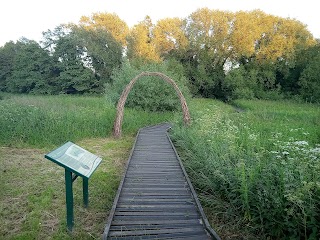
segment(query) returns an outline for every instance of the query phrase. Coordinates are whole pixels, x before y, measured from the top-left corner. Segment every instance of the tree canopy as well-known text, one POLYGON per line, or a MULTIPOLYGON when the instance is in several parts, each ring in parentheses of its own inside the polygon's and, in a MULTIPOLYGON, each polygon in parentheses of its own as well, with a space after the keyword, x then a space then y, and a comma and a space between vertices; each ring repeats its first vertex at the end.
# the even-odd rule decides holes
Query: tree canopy
POLYGON ((40 44, 26 39, 16 42, 9 42, 0 48, 0 91, 44 93, 103 93, 105 84, 112 84, 112 74, 115 69, 119 69, 127 59, 133 64, 140 66, 151 63, 159 63, 173 59, 181 64, 184 74, 188 80, 187 84, 192 94, 223 99, 242 98, 265 98, 270 91, 274 97, 276 92, 280 96, 300 95, 312 101, 318 101, 316 97, 310 98, 316 93, 311 91, 311 86, 316 80, 317 69, 315 63, 319 60, 314 56, 319 45, 304 24, 294 19, 277 17, 259 10, 231 12, 203 8, 195 11, 183 19, 177 18, 166 18, 154 23, 148 15, 140 22, 131 28, 115 14, 107 13, 94 13, 90 16, 82 16, 77 24, 63 24, 43 33, 44 40, 40 44))

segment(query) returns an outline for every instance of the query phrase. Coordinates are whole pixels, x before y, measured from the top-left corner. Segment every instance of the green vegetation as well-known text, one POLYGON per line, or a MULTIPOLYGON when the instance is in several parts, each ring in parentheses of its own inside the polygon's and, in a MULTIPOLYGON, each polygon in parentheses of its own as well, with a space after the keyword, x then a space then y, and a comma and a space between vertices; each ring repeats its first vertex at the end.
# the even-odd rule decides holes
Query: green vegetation
MULTIPOLYGON (((136 108, 153 111, 171 111, 180 109, 181 105, 176 92, 172 86, 159 77, 143 77, 136 82, 128 97, 126 104, 127 107, 136 108)), ((183 66, 174 60, 161 63, 143 64, 141 65, 137 62, 132 64, 128 61, 123 64, 121 68, 114 71, 112 76, 113 84, 108 84, 106 87, 106 97, 111 103, 116 104, 123 90, 130 81, 140 73, 144 71, 155 72, 160 72, 166 75, 175 81, 186 98, 190 96, 187 86, 187 80, 184 75, 183 66)))
MULTIPOLYGON (((46 97, 27 95, 20 96, 19 95, 8 97, 0 102, 0 145, 7 146, 30 146, 41 147, 56 146, 61 144, 68 140, 73 141, 78 141, 85 138, 102 137, 110 136, 112 131, 115 114, 115 107, 107 102, 103 97, 86 97, 65 95, 59 96, 46 96, 46 97)), ((136 133, 138 129, 144 126, 166 121, 172 118, 173 113, 152 113, 141 110, 139 111, 130 109, 126 109, 123 125, 123 133, 132 135, 136 133)))
POLYGON ((320 44, 300 21, 270 15, 258 10, 247 12, 230 12, 201 8, 183 19, 175 18, 160 19, 155 25, 149 16, 131 28, 115 14, 95 13, 88 17, 82 16, 78 24, 63 24, 43 33, 43 41, 39 43, 22 37, 18 42, 9 42, 0 48, 0 238, 9 239, 84 239, 99 238, 114 196, 133 137, 139 128, 167 121, 176 121, 173 136, 183 155, 185 165, 207 210, 208 215, 218 233, 227 238, 264 239, 320 239, 320 113, 319 106, 305 103, 320 103, 319 73, 320 59, 320 44), (75 142, 103 157, 104 161, 92 178, 91 208, 87 209, 81 208, 80 180, 76 184, 76 217, 76 232, 72 237, 65 232, 63 172, 42 157, 45 153, 69 140, 75 142), (110 139, 115 115, 115 105, 125 85, 141 71, 159 71, 167 75, 176 82, 189 101, 193 122, 190 128, 181 127, 175 112, 181 107, 174 91, 170 86, 157 78, 147 77, 138 81, 129 95, 124 119, 123 126, 124 139, 118 140, 110 139), (216 100, 202 99, 191 99, 190 94, 194 96, 225 100, 235 106, 231 106, 216 100), (305 104, 292 103, 287 100, 292 98, 305 104), (41 94, 46 96, 35 96, 31 94, 41 94), (20 93, 28 95, 10 95, 20 93))
POLYGON ((2 187, 0 193, 0 239, 83 239, 100 238, 118 186, 120 178, 137 130, 141 127, 167 121, 176 122, 172 133, 175 143, 178 147, 187 170, 197 191, 212 225, 222 238, 239 239, 319 239, 320 165, 320 109, 318 105, 293 103, 288 101, 238 100, 231 106, 216 100, 204 99, 189 99, 189 105, 193 120, 192 125, 188 128, 181 127, 178 114, 163 112, 148 112, 135 109, 126 109, 123 128, 125 135, 120 141, 110 138, 115 112, 114 106, 101 97, 60 95, 56 96, 9 95, 4 93, 0 105, 0 179, 2 187), (104 159, 90 181, 90 208, 85 210, 82 205, 81 178, 75 182, 75 230, 73 235, 68 235, 66 230, 63 169, 44 159, 44 154, 70 139, 104 159))
MULTIPOLYGON (((201 8, 182 19, 174 18, 161 19, 155 24, 149 16, 131 28, 115 14, 105 13, 93 13, 90 17, 82 16, 78 24, 62 24, 51 30, 44 31, 41 43, 23 38, 16 42, 9 42, 0 48, 0 90, 12 93, 51 94, 100 94, 104 92, 106 83, 112 92, 110 97, 117 95, 125 82, 132 78, 132 75, 146 69, 158 69, 167 73, 178 72, 176 80, 184 87, 188 86, 191 93, 195 96, 232 100, 241 98, 250 99, 263 99, 300 98, 309 102, 319 102, 319 74, 320 45, 308 30, 304 24, 296 20, 270 15, 258 10, 247 12, 230 12, 201 8), (158 67, 153 63, 163 63, 158 67)), ((148 97, 135 96, 141 106, 154 107, 148 97)), ((169 97, 170 104, 166 103, 164 108, 172 108, 173 103, 169 97)), ((136 90, 144 90, 145 86, 141 82, 136 90)), ((164 92, 168 92, 165 87, 160 87, 164 92)), ((148 86, 154 80, 148 80, 148 86)), ((133 97, 128 103, 132 103, 133 97)))
POLYGON ((139 128, 170 120, 174 113, 154 113, 138 110, 126 109, 123 127, 125 135, 122 139, 116 140, 110 137, 116 110, 113 105, 108 104, 103 97, 87 97, 65 95, 53 96, 11 95, 5 94, 0 103, 0 196, 0 239, 86 239, 100 239, 120 181, 128 155, 134 141, 134 136, 139 128), (62 168, 45 159, 44 154, 69 140, 77 143, 77 144, 102 157, 103 161, 89 181, 89 209, 84 209, 82 202, 82 183, 80 178, 75 181, 74 187, 75 225, 74 232, 71 236, 66 232, 65 205, 64 172, 62 168))
POLYGON ((0 193, 0 238, 4 240, 15 239, 27 240, 38 239, 100 239, 122 175, 124 167, 134 140, 134 137, 125 137, 120 140, 116 140, 111 138, 95 138, 78 141, 77 144, 102 157, 102 162, 90 179, 89 184, 89 208, 84 208, 82 200, 82 179, 78 178, 73 184, 74 196, 74 210, 75 224, 73 233, 69 235, 66 229, 66 219, 64 169, 44 158, 44 154, 50 149, 0 147, 0 180, 1 184, 0 193))
POLYGON ((319 206, 320 198, 320 109, 318 105, 302 104, 296 104, 286 101, 235 101, 238 111, 232 107, 217 101, 198 99, 190 103, 193 115, 193 125, 189 128, 175 127, 173 136, 182 153, 185 166, 204 204, 216 230, 226 237, 230 235, 230 229, 236 226, 242 234, 250 229, 249 233, 257 235, 253 238, 270 239, 318 239, 320 227, 320 210, 319 206), (221 222, 226 222, 226 226, 221 226, 221 222))

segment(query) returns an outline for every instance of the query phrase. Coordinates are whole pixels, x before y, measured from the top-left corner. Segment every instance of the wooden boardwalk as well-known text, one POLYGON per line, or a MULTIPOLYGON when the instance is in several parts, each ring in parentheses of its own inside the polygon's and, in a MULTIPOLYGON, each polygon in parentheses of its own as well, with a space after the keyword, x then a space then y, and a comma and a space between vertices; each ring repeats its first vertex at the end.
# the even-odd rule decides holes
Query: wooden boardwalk
POLYGON ((194 239, 198 240, 205 239, 220 239, 210 226, 204 214, 196 195, 173 145, 167 133, 170 126, 169 124, 162 124, 144 128, 138 132, 135 143, 128 161, 126 172, 121 182, 103 235, 103 239, 194 239))

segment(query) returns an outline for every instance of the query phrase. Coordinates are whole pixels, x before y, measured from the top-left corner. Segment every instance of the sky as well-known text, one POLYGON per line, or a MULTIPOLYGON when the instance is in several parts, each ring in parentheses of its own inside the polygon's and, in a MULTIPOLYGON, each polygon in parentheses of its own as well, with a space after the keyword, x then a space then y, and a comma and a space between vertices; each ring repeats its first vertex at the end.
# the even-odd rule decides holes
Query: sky
POLYGON ((207 7, 210 9, 234 11, 244 10, 247 11, 259 9, 267 13, 286 18, 293 18, 301 21, 316 38, 320 38, 320 18, 319 9, 316 5, 317 0, 2 0, 0 7, 0 47, 10 40, 17 41, 20 37, 25 37, 33 40, 40 41, 42 36, 42 32, 49 29, 53 29, 57 26, 64 23, 78 23, 81 16, 89 16, 93 13, 102 12, 115 13, 131 27, 144 19, 145 15, 149 15, 155 24, 157 20, 169 17, 176 17, 185 18, 193 12, 200 8, 207 7))

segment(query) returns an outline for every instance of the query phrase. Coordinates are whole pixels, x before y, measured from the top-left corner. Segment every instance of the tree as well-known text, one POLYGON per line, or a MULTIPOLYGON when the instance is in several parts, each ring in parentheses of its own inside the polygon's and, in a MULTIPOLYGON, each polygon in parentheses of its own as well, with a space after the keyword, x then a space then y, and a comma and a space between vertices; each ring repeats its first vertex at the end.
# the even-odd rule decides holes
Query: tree
POLYGON ((120 43, 116 41, 110 33, 101 28, 98 28, 87 30, 81 27, 76 26, 73 28, 74 34, 79 38, 79 44, 81 44, 87 57, 87 66, 94 70, 96 76, 99 80, 101 85, 111 81, 110 77, 114 68, 119 68, 121 64, 122 58, 122 47, 120 43))
POLYGON ((11 77, 14 66, 15 57, 19 51, 20 47, 20 42, 15 43, 11 41, 6 43, 3 47, 0 47, 0 91, 6 91, 7 87, 6 86, 7 80, 11 77))
POLYGON ((231 39, 233 51, 233 62, 236 64, 246 65, 246 69, 256 69, 259 73, 258 80, 263 96, 268 91, 278 91, 280 86, 282 90, 286 92, 297 93, 299 88, 297 84, 301 70, 299 70, 299 55, 307 48, 315 44, 315 42, 311 34, 303 24, 297 20, 282 18, 267 14, 259 10, 248 12, 241 11, 236 13, 232 24, 231 39))
POLYGON ((316 50, 314 53, 315 56, 311 58, 306 67, 302 72, 298 83, 301 88, 300 90, 300 94, 301 94, 303 98, 311 102, 316 102, 320 103, 320 53, 320 49, 318 45, 318 47, 313 49, 316 50))
POLYGON ((69 33, 68 35, 61 37, 56 41, 56 45, 55 50, 53 56, 56 59, 58 68, 60 73, 56 80, 55 85, 58 92, 63 93, 72 94, 76 93, 95 92, 100 92, 102 87, 97 79, 96 79, 92 70, 84 66, 87 61, 87 56, 84 47, 80 44, 78 44, 79 39, 73 33, 69 33))
POLYGON ((154 25, 153 25, 150 17, 146 15, 145 19, 133 27, 130 33, 129 39, 128 42, 128 58, 132 60, 133 59, 139 59, 144 62, 145 61, 150 61, 159 62, 161 59, 158 53, 157 52, 153 37, 153 31, 154 25))
POLYGON ((107 13, 95 13, 90 16, 91 17, 82 16, 79 23, 79 26, 87 30, 98 30, 100 31, 101 29, 112 35, 113 38, 117 41, 124 47, 127 45, 127 38, 129 34, 129 29, 126 23, 117 16, 119 15, 107 13))
POLYGON ((187 74, 193 86, 193 94, 200 94, 206 97, 223 97, 221 86, 225 76, 224 68, 232 53, 232 49, 230 46, 229 36, 230 32, 230 25, 233 18, 231 13, 227 12, 210 10, 206 8, 198 10, 190 15, 186 20, 186 34, 189 44, 185 55, 181 60, 187 70, 187 74))
POLYGON ((48 52, 41 48, 41 46, 37 42, 30 40, 26 39, 22 39, 16 44, 19 45, 19 50, 16 54, 14 59, 14 63, 10 77, 7 80, 7 90, 11 92, 20 93, 50 93, 51 91, 48 81, 51 77, 51 70, 53 66, 48 52))
POLYGON ((232 32, 230 36, 231 37, 232 47, 237 57, 245 57, 250 58, 254 57, 256 60, 263 61, 272 61, 274 62, 280 59, 284 60, 288 60, 294 56, 295 50, 299 47, 309 46, 315 43, 311 34, 307 29, 305 25, 295 19, 283 18, 267 14, 259 10, 255 10, 248 12, 240 11, 235 14, 234 20, 232 23, 232 32))
POLYGON ((161 57, 166 57, 174 51, 181 51, 185 50, 188 44, 188 40, 185 34, 184 29, 184 23, 182 19, 176 18, 167 18, 158 21, 153 30, 153 35, 154 43, 156 47, 156 51, 158 52, 161 57))
POLYGON ((300 90, 301 86, 300 87, 299 80, 301 75, 304 70, 313 60, 319 53, 320 51, 320 44, 316 44, 318 45, 310 46, 306 46, 298 48, 295 52, 295 57, 292 61, 291 64, 286 64, 285 69, 286 67, 286 71, 283 77, 280 81, 280 83, 283 89, 287 92, 291 94, 296 95, 300 94, 300 90))

